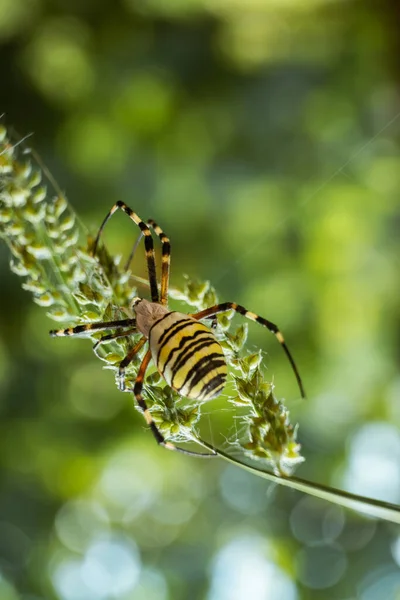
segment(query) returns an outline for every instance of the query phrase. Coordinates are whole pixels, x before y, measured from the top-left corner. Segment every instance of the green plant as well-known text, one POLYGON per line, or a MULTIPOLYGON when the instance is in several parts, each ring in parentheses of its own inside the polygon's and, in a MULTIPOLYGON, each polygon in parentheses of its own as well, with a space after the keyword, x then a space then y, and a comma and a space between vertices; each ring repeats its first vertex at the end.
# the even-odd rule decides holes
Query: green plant
MULTIPOLYGON (((111 256, 103 245, 93 257, 93 240, 75 214, 64 195, 33 152, 23 151, 23 146, 12 142, 5 127, 0 126, 0 235, 9 247, 11 254, 10 269, 23 278, 22 287, 32 293, 34 302, 46 308, 49 318, 71 324, 114 320, 126 317, 130 302, 137 293, 134 286, 140 279, 121 267, 119 257, 111 256), (54 190, 51 194, 42 183, 44 175, 54 190)), ((295 467, 303 461, 297 439, 297 427, 290 424, 288 411, 274 393, 272 384, 265 381, 260 352, 252 353, 246 350, 247 324, 234 328, 232 324, 233 310, 215 317, 215 333, 224 349, 232 374, 227 401, 237 410, 244 434, 228 444, 228 449, 221 450, 199 437, 198 428, 202 406, 185 400, 169 387, 154 369, 146 377, 144 389, 152 417, 165 437, 174 442, 197 442, 229 461, 258 475, 342 505, 360 509, 395 522, 400 522, 400 507, 358 496, 291 477, 295 467), (232 456, 239 449, 249 464, 232 456)), ((209 282, 196 283, 187 278, 182 289, 170 289, 170 297, 199 311, 218 302, 216 292, 209 282)), ((135 334, 97 345, 96 354, 118 378, 118 365, 138 338, 135 334)), ((131 391, 143 353, 142 349, 126 371, 126 390, 131 391)), ((95 342, 101 337, 99 333, 88 332, 95 342)))

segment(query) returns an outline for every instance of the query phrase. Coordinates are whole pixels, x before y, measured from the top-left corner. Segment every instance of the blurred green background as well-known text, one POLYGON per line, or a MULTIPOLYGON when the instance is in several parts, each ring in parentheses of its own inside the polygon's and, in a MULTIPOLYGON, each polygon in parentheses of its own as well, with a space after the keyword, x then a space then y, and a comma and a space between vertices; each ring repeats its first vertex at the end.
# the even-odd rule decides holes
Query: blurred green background
MULTIPOLYGON (((154 217, 172 239, 172 284, 181 284, 183 274, 213 282, 222 300, 233 300, 277 323, 283 330, 304 379, 309 399, 301 403, 292 374, 278 345, 266 331, 251 323, 250 346, 264 348, 269 376, 275 380, 277 396, 287 399, 307 461, 297 472, 301 477, 400 504, 399 252, 400 200, 399 4, 393 0, 355 2, 343 0, 85 0, 0 0, 0 110, 21 135, 34 131, 32 142, 86 225, 93 233, 115 200, 123 199, 144 218, 154 217)), ((128 397, 117 391, 111 374, 101 368, 86 340, 50 340, 47 331, 55 325, 21 288, 21 281, 8 270, 9 255, 4 244, 0 250, 0 600, 65 600, 397 600, 400 596, 400 529, 269 484, 220 461, 200 461, 158 449, 128 397)), ((112 253, 127 253, 137 235, 128 219, 117 214, 104 237, 112 253)), ((210 438, 215 426, 212 404, 208 405, 210 438)), ((229 410, 222 417, 235 421, 229 410)))

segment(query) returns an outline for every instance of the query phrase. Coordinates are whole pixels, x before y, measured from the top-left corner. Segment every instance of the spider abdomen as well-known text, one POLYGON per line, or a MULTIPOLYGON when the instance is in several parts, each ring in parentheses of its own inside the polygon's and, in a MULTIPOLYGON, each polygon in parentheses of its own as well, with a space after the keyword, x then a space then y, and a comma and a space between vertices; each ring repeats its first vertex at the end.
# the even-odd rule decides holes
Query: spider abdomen
POLYGON ((190 316, 177 312, 170 312, 154 324, 150 331, 149 336, 150 349, 155 365, 168 384, 181 395, 188 398, 200 400, 209 400, 220 394, 226 382, 227 374, 226 361, 220 344, 210 329, 190 316))

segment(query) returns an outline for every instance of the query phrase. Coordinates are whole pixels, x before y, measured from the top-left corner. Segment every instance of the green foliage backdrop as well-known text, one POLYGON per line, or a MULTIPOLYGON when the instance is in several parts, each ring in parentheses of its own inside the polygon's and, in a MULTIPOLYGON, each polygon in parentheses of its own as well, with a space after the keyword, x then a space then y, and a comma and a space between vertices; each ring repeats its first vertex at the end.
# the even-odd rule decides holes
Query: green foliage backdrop
MULTIPOLYGON (((399 251, 400 127, 398 37, 400 18, 397 3, 314 0, 157 0, 76 3, 51 0, 0 0, 0 110, 21 135, 35 131, 32 143, 92 234, 114 202, 122 199, 144 218, 154 217, 172 240, 172 284, 181 285, 184 275, 213 282, 221 300, 234 300, 280 325, 299 366, 309 397, 300 402, 295 382, 278 345, 264 329, 250 323, 249 348, 261 348, 278 396, 286 398, 307 461, 297 471, 301 477, 400 504, 399 251)), ((200 461, 158 449, 127 395, 117 391, 111 373, 101 369, 88 340, 51 340, 47 331, 55 326, 21 288, 19 279, 9 271, 9 254, 4 244, 0 251, 0 600, 187 600, 332 600, 396 600, 400 592, 400 537, 398 527, 364 517, 260 480, 220 461, 200 461)), ((137 232, 125 216, 116 214, 104 235, 110 253, 128 255, 137 232)), ((223 399, 208 406, 202 429, 214 440, 222 429, 235 436, 235 415, 223 399)), ((140 252, 133 263, 140 277, 146 273, 140 252)))

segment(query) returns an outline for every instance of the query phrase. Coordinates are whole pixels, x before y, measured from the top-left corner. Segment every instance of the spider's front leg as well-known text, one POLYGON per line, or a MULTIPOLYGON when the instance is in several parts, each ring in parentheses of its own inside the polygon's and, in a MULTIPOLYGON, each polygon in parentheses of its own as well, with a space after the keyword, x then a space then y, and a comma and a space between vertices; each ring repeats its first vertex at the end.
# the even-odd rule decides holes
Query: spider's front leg
POLYGON ((105 226, 114 213, 119 209, 129 216, 129 217, 140 229, 144 237, 145 248, 149 279, 152 301, 157 303, 159 300, 158 287, 157 282, 155 260, 155 255, 153 241, 150 229, 148 225, 129 207, 123 201, 118 201, 111 209, 104 219, 100 227, 94 243, 92 252, 94 257, 95 256, 100 238, 105 226))
MULTIPOLYGON (((137 332, 136 323, 136 319, 129 319, 124 320, 93 323, 57 330, 52 330, 49 332, 52 337, 77 336, 89 335, 94 332, 118 328, 115 333, 106 335, 97 340, 93 346, 93 350, 97 357, 101 358, 98 354, 97 350, 100 345, 109 341, 124 337, 127 337, 137 332), (128 329, 121 329, 124 327, 128 327, 128 329)), ((142 337, 136 345, 121 362, 119 368, 119 390, 125 391, 125 369, 130 363, 136 354, 146 342, 146 338, 142 337)))
POLYGON ((116 329, 120 330, 127 327, 131 329, 136 325, 136 319, 128 318, 129 319, 89 323, 63 329, 55 330, 51 330, 48 334, 52 337, 76 336, 89 335, 93 332, 98 331, 103 331, 111 329, 116 329))

